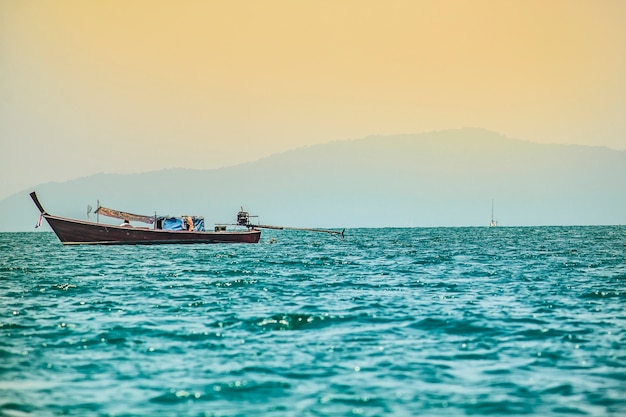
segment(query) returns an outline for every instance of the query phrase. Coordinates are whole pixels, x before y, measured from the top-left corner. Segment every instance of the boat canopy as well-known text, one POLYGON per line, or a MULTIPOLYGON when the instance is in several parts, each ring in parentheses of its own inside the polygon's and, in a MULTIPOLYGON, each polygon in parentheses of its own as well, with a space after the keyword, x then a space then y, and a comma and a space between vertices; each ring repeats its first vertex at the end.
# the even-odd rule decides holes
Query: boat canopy
POLYGON ((99 214, 109 217, 127 220, 132 221, 145 222, 143 223, 153 224, 155 219, 154 216, 148 216, 129 213, 108 208, 100 206, 94 213, 99 214))
POLYGON ((170 230, 182 230, 205 231, 204 218, 200 216, 190 216, 186 215, 182 216, 152 216, 140 215, 112 209, 100 206, 95 212, 104 216, 132 221, 142 222, 150 224, 155 224, 155 229, 170 230))

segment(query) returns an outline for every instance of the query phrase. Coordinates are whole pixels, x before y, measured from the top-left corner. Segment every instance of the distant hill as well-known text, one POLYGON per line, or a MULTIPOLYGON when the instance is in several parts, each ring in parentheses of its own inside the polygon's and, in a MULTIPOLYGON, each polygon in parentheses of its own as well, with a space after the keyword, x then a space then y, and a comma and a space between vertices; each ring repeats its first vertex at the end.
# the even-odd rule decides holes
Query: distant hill
MULTIPOLYGON (((306 227, 465 226, 487 226, 491 215, 491 200, 495 200, 496 217, 502 226, 533 225, 587 225, 626 224, 626 152, 600 147, 537 144, 508 138, 496 133, 479 129, 460 129, 414 135, 374 136, 358 140, 340 141, 298 149, 237 166, 211 170, 175 169, 128 175, 100 174, 61 183, 47 183, 34 187, 47 210, 56 215, 85 219, 88 203, 95 209, 97 199, 104 206, 142 214, 203 214, 208 224, 232 221, 241 206, 259 217, 261 223, 306 227)), ((39 214, 28 196, 29 189, 0 201, 0 231, 32 231, 39 214)))

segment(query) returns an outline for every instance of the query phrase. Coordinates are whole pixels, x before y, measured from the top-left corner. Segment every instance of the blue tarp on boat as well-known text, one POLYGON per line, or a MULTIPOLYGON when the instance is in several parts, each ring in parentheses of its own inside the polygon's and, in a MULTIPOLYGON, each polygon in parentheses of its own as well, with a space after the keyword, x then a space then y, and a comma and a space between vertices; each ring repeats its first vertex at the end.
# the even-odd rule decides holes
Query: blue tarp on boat
POLYGON ((188 222, 190 218, 193 223, 193 231, 205 231, 204 222, 204 218, 195 216, 183 216, 181 217, 161 217, 157 219, 158 223, 161 229, 166 230, 189 230, 188 222))

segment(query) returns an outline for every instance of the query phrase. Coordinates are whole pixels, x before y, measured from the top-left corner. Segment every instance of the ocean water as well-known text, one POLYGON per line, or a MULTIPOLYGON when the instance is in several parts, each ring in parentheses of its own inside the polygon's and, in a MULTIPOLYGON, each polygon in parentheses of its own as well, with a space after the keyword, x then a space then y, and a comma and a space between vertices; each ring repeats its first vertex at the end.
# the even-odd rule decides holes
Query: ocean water
POLYGON ((63 247, 52 233, 0 233, 0 416, 456 416, 460 415, 497 416, 626 416, 626 226, 599 227, 352 229, 343 241, 328 235, 291 231, 268 231, 258 245, 85 246, 63 247))

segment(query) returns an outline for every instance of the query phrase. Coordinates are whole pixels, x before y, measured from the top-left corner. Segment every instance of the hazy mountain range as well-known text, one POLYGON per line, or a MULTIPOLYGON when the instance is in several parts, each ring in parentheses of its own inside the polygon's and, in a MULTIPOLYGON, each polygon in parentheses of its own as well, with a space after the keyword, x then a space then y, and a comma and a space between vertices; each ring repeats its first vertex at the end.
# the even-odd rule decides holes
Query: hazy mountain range
POLYGON ((492 199, 495 201, 495 215, 501 226, 548 225, 585 225, 626 224, 626 152, 599 147, 538 144, 509 138, 493 132, 479 129, 460 129, 414 135, 379 136, 312 146, 278 154, 253 162, 220 169, 202 170, 175 169, 127 175, 99 174, 66 182, 41 184, 0 201, 0 231, 32 231, 39 214, 27 194, 36 189, 45 208, 51 213, 67 217, 86 219, 88 203, 95 209, 97 200, 104 206, 141 214, 203 214, 208 224, 233 221, 240 206, 258 216, 260 223, 304 227, 485 226, 490 223, 492 199))

